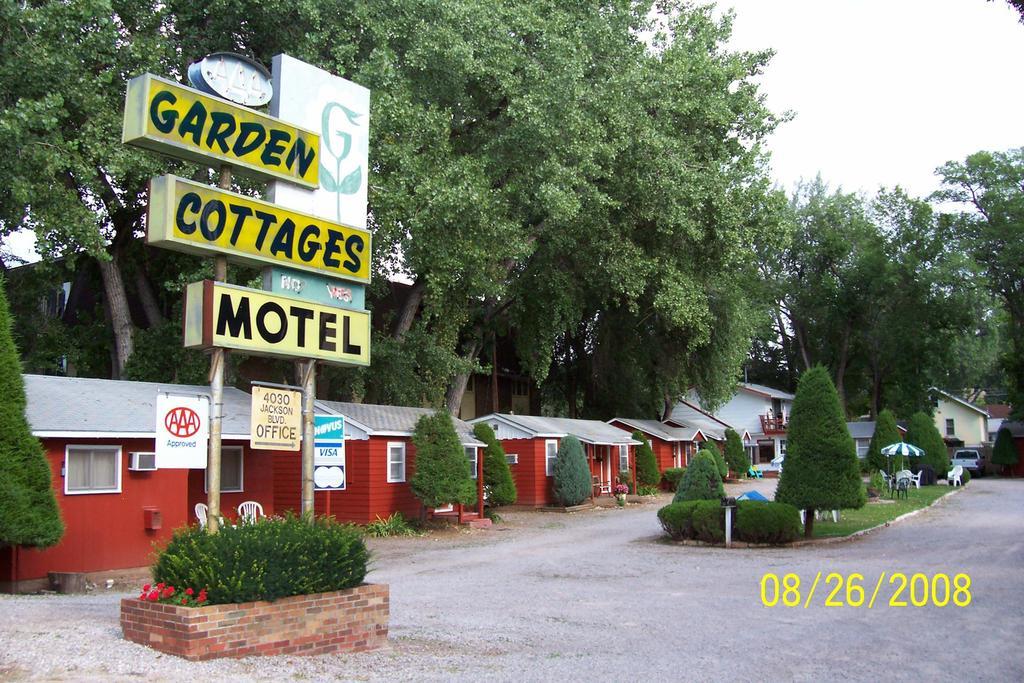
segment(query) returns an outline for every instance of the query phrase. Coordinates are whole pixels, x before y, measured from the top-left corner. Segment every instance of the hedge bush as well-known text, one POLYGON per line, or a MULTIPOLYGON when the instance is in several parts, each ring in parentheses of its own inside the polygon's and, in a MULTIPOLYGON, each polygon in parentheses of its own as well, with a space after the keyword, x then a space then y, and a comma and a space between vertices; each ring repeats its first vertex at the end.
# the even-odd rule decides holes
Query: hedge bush
POLYGON ((703 450, 710 454, 713 458, 720 477, 723 480, 727 478, 729 469, 721 450, 716 445, 709 445, 703 450))
POLYGON ((739 479, 746 477, 751 465, 749 458, 738 433, 731 428, 727 428, 725 432, 726 442, 724 455, 727 464, 739 479))
POLYGON ((735 528, 737 539, 747 542, 777 544, 791 542, 797 538, 801 529, 799 511, 793 505, 769 501, 740 501, 737 506, 735 528))
POLYGON ((906 442, 917 446, 925 451, 925 455, 920 460, 919 465, 930 465, 939 476, 951 470, 951 466, 947 448, 942 436, 936 426, 932 417, 923 412, 917 412, 910 418, 905 438, 906 442))
POLYGON ((563 506, 568 507, 579 505, 593 494, 593 485, 589 467, 581 443, 575 436, 569 435, 562 439, 557 452, 557 458, 553 466, 554 492, 555 497, 563 506))
POLYGON ((719 501, 724 495, 724 489, 718 467, 713 454, 705 450, 701 450, 686 469, 677 489, 673 502, 678 502, 688 500, 712 500, 719 501))
POLYGON ((639 431, 634 431, 632 435, 633 439, 642 443, 636 449, 636 459, 637 481, 638 486, 656 486, 660 479, 660 475, 657 460, 649 441, 643 433, 639 431))
POLYGON ((669 490, 675 492, 678 488, 679 484, 685 473, 686 469, 685 467, 676 468, 667 468, 663 473, 662 478, 669 490))
POLYGON ((966 485, 971 479, 970 471, 964 468, 961 478, 961 484, 966 485))
POLYGON ((159 551, 153 571, 155 581, 175 586, 205 588, 211 604, 238 603, 341 590, 360 585, 365 578, 369 556, 360 529, 354 525, 340 524, 324 516, 311 522, 289 513, 285 516, 262 519, 255 523, 223 528, 215 535, 197 526, 176 530, 165 549, 159 551))
POLYGON ((474 436, 486 444, 484 451, 484 488, 487 504, 491 506, 509 505, 515 503, 517 496, 517 490, 508 464, 506 455, 492 428, 486 422, 480 422, 473 426, 474 436))
POLYGON ((409 482, 413 493, 425 507, 434 508, 452 504, 476 505, 477 499, 477 483, 470 475, 470 470, 464 449, 452 422, 451 415, 444 410, 421 416, 415 426, 412 439, 415 449, 415 471, 409 482))
POLYGON ((720 501, 700 500, 692 500, 669 504, 658 511, 658 517, 663 529, 668 536, 675 540, 693 539, 711 542, 720 542, 724 540, 724 515, 720 501))

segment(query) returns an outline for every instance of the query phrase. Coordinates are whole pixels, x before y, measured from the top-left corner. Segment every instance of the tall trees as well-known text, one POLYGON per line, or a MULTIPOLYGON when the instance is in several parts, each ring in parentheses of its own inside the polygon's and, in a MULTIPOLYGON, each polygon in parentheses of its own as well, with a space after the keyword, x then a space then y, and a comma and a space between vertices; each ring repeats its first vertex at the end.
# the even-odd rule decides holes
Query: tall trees
POLYGON ((484 476, 484 490, 488 504, 493 506, 510 505, 516 501, 517 490, 509 468, 505 453, 492 428, 483 421, 474 425, 473 430, 475 436, 481 441, 485 443, 483 468, 484 476))
POLYGON ((949 470, 950 464, 947 447, 932 417, 923 412, 918 412, 911 416, 905 437, 906 442, 917 446, 925 451, 921 463, 931 467, 939 478, 944 477, 949 470))
POLYGON ((634 431, 631 438, 642 443, 636 449, 636 478, 639 486, 657 486, 660 481, 661 477, 656 458, 649 441, 643 433, 639 431, 634 431))
POLYGON ((727 428, 725 432, 726 438, 724 456, 730 469, 735 473, 737 477, 741 478, 746 476, 751 464, 748 456, 743 446, 741 438, 737 432, 731 428, 727 428))
POLYGON ((881 411, 876 419, 874 432, 870 441, 866 458, 868 467, 871 472, 879 470, 888 470, 887 456, 881 453, 881 448, 901 441, 901 436, 896 423, 895 417, 892 411, 886 409, 881 411))
POLYGON ((578 505, 593 494, 592 481, 590 471, 582 445, 577 437, 570 435, 562 439, 557 452, 557 458, 553 467, 553 489, 556 500, 566 507, 578 505))
POLYGON ((0 280, 0 387, 6 403, 4 411, 0 411, 0 508, 0 547, 5 545, 44 547, 55 545, 63 534, 64 529, 51 483, 50 468, 40 443, 32 434, 25 416, 26 400, 19 358, 11 333, 11 322, 2 280, 0 280))
POLYGON ((865 502, 856 451, 840 406, 837 393, 825 368, 819 364, 803 374, 798 385, 790 417, 786 461, 779 481, 776 500, 807 510, 804 535, 810 538, 813 532, 814 509, 860 508, 865 502))
POLYGON ((948 162, 937 170, 943 180, 943 189, 935 195, 940 200, 961 203, 968 210, 952 218, 952 227, 963 246, 981 267, 991 294, 999 298, 1009 318, 1007 328, 1008 347, 1003 358, 1015 417, 1024 417, 1024 147, 1000 152, 979 152, 970 156, 963 162, 948 162))
POLYGON ((416 448, 415 461, 415 472, 410 481, 412 491, 425 507, 433 508, 451 504, 474 504, 477 499, 477 487, 470 475, 468 462, 449 414, 441 411, 425 415, 418 420, 414 430, 412 441, 416 448))

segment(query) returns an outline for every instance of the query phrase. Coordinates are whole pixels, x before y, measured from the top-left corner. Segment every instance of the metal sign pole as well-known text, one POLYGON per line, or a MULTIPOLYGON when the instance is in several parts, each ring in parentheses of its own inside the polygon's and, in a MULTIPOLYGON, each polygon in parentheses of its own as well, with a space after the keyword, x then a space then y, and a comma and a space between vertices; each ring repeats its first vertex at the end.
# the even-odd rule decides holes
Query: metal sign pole
MULTIPOLYGON (((224 366, 226 359, 226 351, 222 348, 214 348, 212 352, 210 378, 212 400, 210 426, 209 456, 207 464, 208 510, 207 528, 211 534, 218 533, 221 517, 220 497, 221 491, 222 436, 224 372, 224 366)), ((214 259, 214 281, 227 282, 227 256, 217 255, 214 259)), ((218 186, 222 189, 231 189, 232 169, 226 164, 221 166, 218 186)))
POLYGON ((316 360, 310 359, 302 367, 303 412, 302 417, 301 472, 302 480, 301 513, 304 517, 308 515, 311 522, 314 515, 314 483, 313 479, 314 463, 314 420, 315 378, 316 360))

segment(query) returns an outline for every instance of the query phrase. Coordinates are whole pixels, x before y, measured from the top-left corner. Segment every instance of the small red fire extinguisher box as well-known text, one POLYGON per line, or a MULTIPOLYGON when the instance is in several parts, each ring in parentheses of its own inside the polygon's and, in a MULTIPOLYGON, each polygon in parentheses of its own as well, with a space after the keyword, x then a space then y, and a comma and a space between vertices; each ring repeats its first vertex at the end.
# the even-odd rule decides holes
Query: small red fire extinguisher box
POLYGON ((162 528, 162 513, 158 508, 148 507, 144 509, 144 521, 145 529, 150 530, 158 530, 162 528))

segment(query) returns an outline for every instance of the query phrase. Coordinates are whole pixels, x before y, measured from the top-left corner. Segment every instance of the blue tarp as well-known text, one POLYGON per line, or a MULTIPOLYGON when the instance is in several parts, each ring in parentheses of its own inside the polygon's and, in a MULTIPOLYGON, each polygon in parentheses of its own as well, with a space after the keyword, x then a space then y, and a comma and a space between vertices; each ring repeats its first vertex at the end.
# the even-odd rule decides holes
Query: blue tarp
POLYGON ((768 499, 764 496, 755 490, 744 492, 744 493, 737 497, 737 500, 767 501, 768 499))

